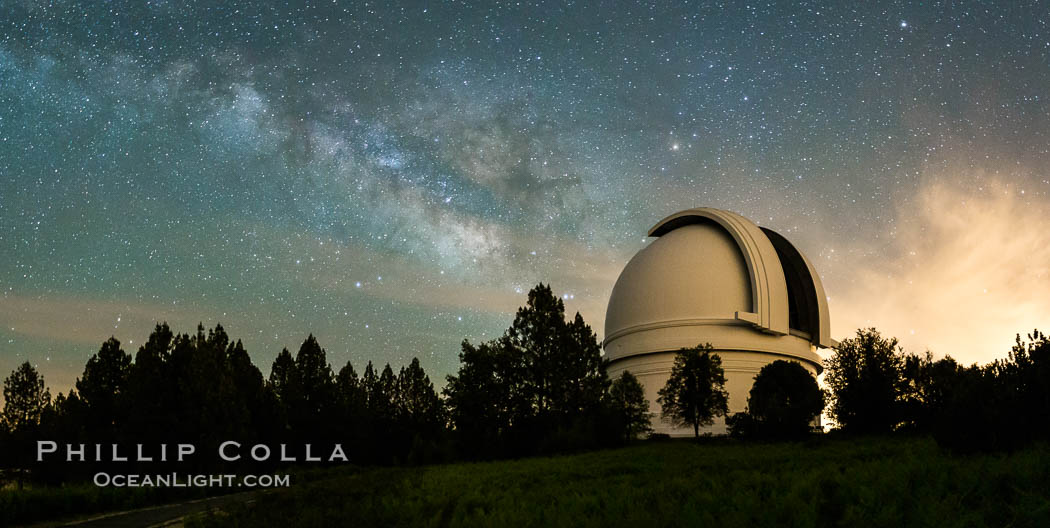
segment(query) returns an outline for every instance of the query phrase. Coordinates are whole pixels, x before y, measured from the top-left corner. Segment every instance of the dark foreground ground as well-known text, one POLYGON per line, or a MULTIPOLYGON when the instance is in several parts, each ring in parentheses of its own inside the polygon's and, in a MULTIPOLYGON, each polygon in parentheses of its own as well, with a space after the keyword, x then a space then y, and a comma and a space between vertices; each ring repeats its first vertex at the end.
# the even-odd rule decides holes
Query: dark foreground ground
POLYGON ((266 494, 265 500, 232 505, 219 512, 188 518, 188 526, 622 526, 1050 526, 1050 450, 1045 445, 1010 454, 951 455, 926 439, 825 439, 799 443, 775 444, 737 444, 730 441, 691 442, 671 441, 577 455, 482 463, 467 463, 414 468, 390 468, 356 472, 337 469, 317 480, 266 494))
POLYGON ((262 491, 253 491, 194 500, 185 502, 157 506, 122 512, 117 512, 80 519, 68 522, 44 523, 37 525, 41 528, 47 527, 76 528, 136 528, 167 525, 187 516, 209 511, 227 509, 240 504, 252 504, 261 497, 262 491))

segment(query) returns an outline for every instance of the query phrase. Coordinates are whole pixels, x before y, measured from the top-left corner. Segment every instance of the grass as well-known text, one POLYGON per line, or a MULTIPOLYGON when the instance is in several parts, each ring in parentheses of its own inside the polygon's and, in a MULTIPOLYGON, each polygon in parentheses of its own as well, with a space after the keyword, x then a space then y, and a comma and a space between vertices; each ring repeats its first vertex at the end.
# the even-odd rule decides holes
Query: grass
POLYGON ((661 442, 576 455, 480 463, 465 463, 414 468, 387 468, 358 471, 332 470, 331 475, 273 492, 256 504, 190 520, 194 526, 595 526, 889 526, 1050 526, 1050 449, 1039 447, 1014 453, 955 456, 941 450, 930 440, 907 438, 827 439, 801 443, 738 444, 728 440, 661 442))

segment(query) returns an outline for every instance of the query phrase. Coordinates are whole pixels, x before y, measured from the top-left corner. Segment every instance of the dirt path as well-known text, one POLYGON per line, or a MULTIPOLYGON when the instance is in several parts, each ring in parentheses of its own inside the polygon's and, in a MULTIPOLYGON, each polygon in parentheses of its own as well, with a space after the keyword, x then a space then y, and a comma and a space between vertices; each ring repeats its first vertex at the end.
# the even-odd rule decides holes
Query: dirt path
POLYGON ((172 525, 181 525, 181 519, 189 515, 236 504, 255 502, 265 490, 252 491, 202 499, 180 503, 163 505, 128 511, 111 513, 64 523, 51 523, 33 526, 92 528, 110 527, 121 528, 141 528, 172 525))

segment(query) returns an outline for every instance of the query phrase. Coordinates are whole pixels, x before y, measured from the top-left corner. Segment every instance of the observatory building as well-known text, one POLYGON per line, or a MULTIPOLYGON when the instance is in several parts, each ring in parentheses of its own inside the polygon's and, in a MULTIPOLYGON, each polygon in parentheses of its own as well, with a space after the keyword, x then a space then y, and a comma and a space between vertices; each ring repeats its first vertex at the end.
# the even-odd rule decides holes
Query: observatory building
MULTIPOLYGON (((754 376, 765 365, 779 359, 798 362, 815 376, 823 369, 816 348, 835 346, 829 335, 829 317, 826 298, 819 276, 804 255, 782 236, 735 213, 711 208, 698 208, 678 212, 661 220, 647 234, 658 238, 634 256, 621 273, 613 289, 606 314, 604 347, 612 380, 628 369, 643 384, 650 407, 654 432, 677 436, 692 435, 692 429, 678 429, 662 418, 657 394, 669 378, 676 350, 710 343, 721 360, 725 372, 729 414, 745 411, 754 376)), ((703 432, 725 433, 725 420, 720 418, 703 432)))

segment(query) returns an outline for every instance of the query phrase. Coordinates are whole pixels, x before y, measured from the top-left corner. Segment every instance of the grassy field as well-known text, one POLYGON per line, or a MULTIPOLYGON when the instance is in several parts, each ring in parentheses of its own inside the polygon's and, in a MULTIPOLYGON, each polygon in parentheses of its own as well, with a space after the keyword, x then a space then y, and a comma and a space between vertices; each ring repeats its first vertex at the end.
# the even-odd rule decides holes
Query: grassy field
POLYGON ((189 521, 195 526, 682 526, 1050 526, 1050 449, 1042 446, 1011 454, 960 456, 948 454, 927 439, 827 439, 801 443, 779 444, 736 444, 727 440, 706 442, 670 441, 576 455, 482 463, 466 463, 415 468, 376 469, 360 472, 333 470, 329 476, 272 493, 254 505, 189 521))

